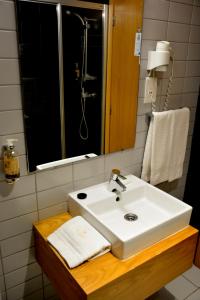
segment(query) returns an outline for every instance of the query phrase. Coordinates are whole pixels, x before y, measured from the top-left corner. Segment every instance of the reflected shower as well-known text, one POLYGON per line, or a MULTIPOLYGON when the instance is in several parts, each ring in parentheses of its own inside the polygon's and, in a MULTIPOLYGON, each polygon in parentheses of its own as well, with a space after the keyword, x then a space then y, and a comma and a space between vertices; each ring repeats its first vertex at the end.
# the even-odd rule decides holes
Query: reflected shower
POLYGON ((88 73, 88 29, 90 29, 90 26, 89 21, 93 21, 95 22, 98 20, 94 19, 89 19, 84 16, 83 18, 77 13, 67 10, 66 13, 68 15, 77 17, 80 21, 83 27, 84 33, 83 37, 82 58, 82 63, 80 81, 80 93, 81 111, 82 111, 79 129, 79 135, 82 140, 86 140, 88 139, 89 131, 87 122, 86 117, 86 101, 89 97, 89 99, 97 97, 95 92, 88 92, 84 84, 84 82, 88 81, 89 80, 96 80, 96 77, 89 74, 88 73), (85 133, 83 133, 83 128, 85 131, 85 133))

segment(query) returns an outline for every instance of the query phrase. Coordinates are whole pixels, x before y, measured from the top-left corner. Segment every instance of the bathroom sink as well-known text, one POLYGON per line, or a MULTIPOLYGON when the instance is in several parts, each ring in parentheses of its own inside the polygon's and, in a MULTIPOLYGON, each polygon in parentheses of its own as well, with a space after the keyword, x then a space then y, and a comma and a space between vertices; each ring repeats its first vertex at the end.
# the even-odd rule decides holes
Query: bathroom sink
POLYGON ((122 192, 119 197, 114 193, 108 191, 108 182, 86 188, 69 194, 69 211, 72 216, 81 215, 112 243, 112 253, 117 257, 121 259, 125 259, 133 255, 147 247, 172 234, 173 234, 189 225, 192 207, 140 179, 132 175, 128 175, 123 182, 126 186, 126 191, 122 192), (78 199, 80 197, 85 199, 78 199))

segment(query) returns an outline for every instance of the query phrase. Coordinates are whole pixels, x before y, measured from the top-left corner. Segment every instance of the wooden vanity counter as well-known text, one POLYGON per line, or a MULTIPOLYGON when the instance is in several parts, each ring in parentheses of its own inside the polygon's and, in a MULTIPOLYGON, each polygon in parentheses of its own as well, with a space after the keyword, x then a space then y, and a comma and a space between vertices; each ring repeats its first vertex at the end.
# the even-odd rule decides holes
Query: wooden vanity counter
POLYGON ((70 214, 65 213, 38 222, 34 224, 34 228, 36 251, 36 258, 42 268, 56 289, 61 299, 66 300, 83 300, 87 299, 92 300, 142 300, 151 295, 177 276, 191 267, 193 262, 197 240, 198 231, 194 228, 190 226, 147 248, 131 258, 123 261, 118 259, 110 253, 108 253, 89 262, 86 262, 79 266, 73 269, 69 269, 65 262, 57 252, 51 247, 47 241, 47 236, 65 222, 71 218, 70 214))

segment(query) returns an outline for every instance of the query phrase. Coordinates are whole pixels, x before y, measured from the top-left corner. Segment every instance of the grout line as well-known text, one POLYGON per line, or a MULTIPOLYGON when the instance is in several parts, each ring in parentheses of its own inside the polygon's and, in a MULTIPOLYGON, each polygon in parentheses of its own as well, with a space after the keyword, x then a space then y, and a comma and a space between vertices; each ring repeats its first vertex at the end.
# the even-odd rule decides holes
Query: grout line
POLYGON ((8 110, 9 109, 0 109, 0 112, 4 112, 17 111, 23 111, 23 108, 21 107, 17 108, 13 108, 8 110))
POLYGON ((35 187, 36 199, 37 213, 37 222, 39 219, 39 207, 38 198, 37 185, 36 178, 36 174, 34 174, 34 181, 35 187))
POLYGON ((191 283, 196 287, 198 288, 196 289, 200 289, 200 286, 196 285, 193 281, 189 279, 185 276, 182 274, 182 275, 185 279, 191 283))
MULTIPOLYGON (((40 291, 41 290, 42 292, 42 288, 39 288, 39 289, 32 292, 31 293, 24 296, 22 297, 24 298, 20 298, 17 300, 26 300, 26 298, 40 291)), ((46 299, 44 297, 44 293, 43 295, 43 299, 46 299)), ((37 300, 36 298, 35 300, 37 300)))
MULTIPOLYGON (((186 300, 192 295, 195 293, 197 293, 195 292, 199 289, 198 288, 196 289, 192 292, 185 298, 183 299, 186 300)), ((188 281, 190 282, 189 279, 188 281)), ((185 278, 185 277, 184 276, 184 278, 185 278)))
MULTIPOLYGON (((18 251, 14 251, 16 252, 3 256, 2 254, 2 262, 3 260, 3 259, 7 257, 23 251, 26 250, 27 250, 35 246, 34 242, 33 240, 33 244, 30 245, 30 247, 22 249, 18 251)), ((0 243, 10 239, 18 237, 18 236, 23 234, 26 233, 32 233, 32 230, 28 230, 30 231, 26 231, 11 237, 0 241, 0 243)))
MULTIPOLYGON (((0 246, 0 260, 2 267, 2 275, 5 288, 6 289, 5 275, 3 263, 3 260, 1 252, 1 243, 0 246)), ((5 289, 6 297, 7 300, 7 294, 5 289)), ((1 290, 0 292, 1 294, 1 290)))
MULTIPOLYGON (((36 194, 36 191, 31 193, 20 195, 22 196, 18 196, 10 199, 0 201, 0 205, 2 203, 10 202, 9 201, 17 200, 17 199, 32 195, 36 194)), ((1 220, 0 223, 2 222, 1 220)))
MULTIPOLYGON (((24 216, 29 215, 38 211, 36 210, 20 215, 18 215, 18 216, 3 220, 4 221, 0 221, 0 223, 6 222, 11 220, 19 218, 24 216)), ((0 241, 2 241, 1 239, 0 241)))
MULTIPOLYGON (((39 274, 29 279, 15 285, 11 287, 7 288, 6 287, 6 291, 10 290, 16 287, 28 282, 34 279, 42 276, 42 272, 41 274, 39 274)), ((8 274, 7 272, 6 276, 8 274)))
MULTIPOLYGON (((4 241, 5 241, 12 238, 18 237, 20 235, 30 232, 32 232, 32 230, 26 230, 28 231, 24 231, 24 232, 13 235, 7 238, 5 238, 1 240, 0 239, 0 244, 4 241)), ((1 257, 4 258, 4 257, 5 256, 1 257)), ((18 252, 20 252, 19 250, 18 252)), ((12 255, 11 253, 10 255, 12 255)))

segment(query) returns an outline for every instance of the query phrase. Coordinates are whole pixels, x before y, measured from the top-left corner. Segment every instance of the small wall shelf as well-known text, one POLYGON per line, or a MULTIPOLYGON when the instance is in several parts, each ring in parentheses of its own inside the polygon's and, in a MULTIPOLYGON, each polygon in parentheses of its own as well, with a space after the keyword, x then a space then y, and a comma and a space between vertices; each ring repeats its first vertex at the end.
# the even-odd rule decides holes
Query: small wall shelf
POLYGON ((158 290, 170 281, 192 266, 197 240, 198 230, 190 226, 174 234, 147 248, 131 258, 123 261, 116 258, 110 252, 92 261, 83 264, 73 269, 69 269, 64 261, 54 248, 49 245, 46 238, 52 232, 65 222, 71 218, 70 214, 64 213, 38 222, 34 224, 35 241, 36 249, 36 257, 40 265, 56 289, 61 299, 66 300, 70 299, 77 300, 112 300, 110 299, 120 300, 124 299, 129 300, 133 299, 138 300, 144 299, 158 290))

